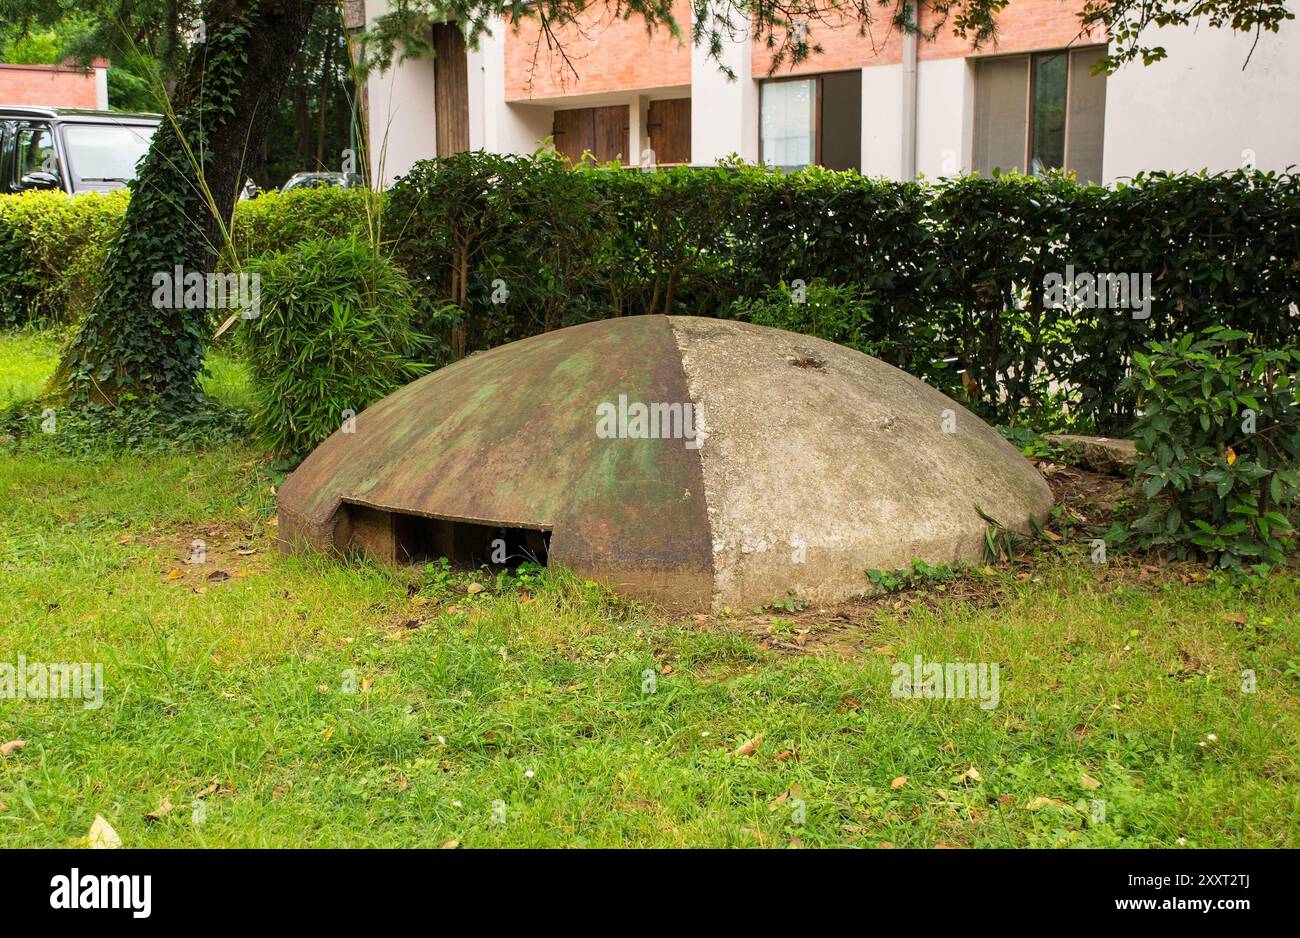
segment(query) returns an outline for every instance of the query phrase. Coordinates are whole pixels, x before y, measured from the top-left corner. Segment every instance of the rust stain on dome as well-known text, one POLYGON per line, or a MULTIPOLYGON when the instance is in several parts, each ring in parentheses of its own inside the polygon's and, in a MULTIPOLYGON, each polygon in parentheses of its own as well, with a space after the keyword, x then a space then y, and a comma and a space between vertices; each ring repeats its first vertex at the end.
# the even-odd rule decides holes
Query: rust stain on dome
POLYGON ((282 543, 347 550, 347 531, 335 531, 348 504, 439 519, 551 531, 549 558, 631 594, 680 596, 682 606, 708 606, 712 580, 712 559, 700 461, 656 439, 604 440, 595 435, 595 405, 621 393, 643 401, 686 401, 686 383, 667 317, 634 317, 607 323, 590 323, 526 339, 464 359, 411 383, 356 416, 354 433, 335 432, 288 478, 278 494, 282 543))

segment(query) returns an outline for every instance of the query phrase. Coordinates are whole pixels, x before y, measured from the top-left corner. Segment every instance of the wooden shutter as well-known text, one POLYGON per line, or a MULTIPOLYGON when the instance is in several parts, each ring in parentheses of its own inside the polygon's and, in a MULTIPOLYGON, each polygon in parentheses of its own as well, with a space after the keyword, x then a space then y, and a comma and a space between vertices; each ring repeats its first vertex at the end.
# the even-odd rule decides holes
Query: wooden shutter
POLYGON ((655 161, 660 164, 690 163, 691 157, 691 98, 650 101, 647 126, 650 145, 655 155, 655 161))
POLYGON ((437 155, 443 157, 470 149, 469 134, 468 72, 465 38, 458 25, 453 23, 433 25, 435 121, 437 155))
POLYGON ((596 160, 602 162, 617 160, 627 163, 629 155, 628 106, 610 106, 606 107, 556 110, 553 115, 553 138, 556 151, 575 163, 580 161, 584 151, 590 151, 596 160))

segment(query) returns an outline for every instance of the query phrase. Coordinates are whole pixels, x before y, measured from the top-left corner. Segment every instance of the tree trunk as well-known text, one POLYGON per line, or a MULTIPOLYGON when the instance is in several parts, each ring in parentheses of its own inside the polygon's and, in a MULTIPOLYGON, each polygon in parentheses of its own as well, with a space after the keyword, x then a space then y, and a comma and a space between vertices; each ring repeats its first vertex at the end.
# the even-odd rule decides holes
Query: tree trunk
POLYGON ((228 246, 225 234, 250 156, 260 150, 284 84, 305 37, 316 0, 206 0, 201 11, 206 40, 192 48, 174 100, 175 122, 165 119, 139 169, 120 234, 109 252, 97 301, 66 350, 55 378, 54 391, 70 404, 103 403, 119 406, 154 403, 183 407, 196 403, 210 316, 206 303, 175 302, 176 293, 159 290, 159 277, 166 283, 179 268, 184 274, 210 272, 228 246))
MULTIPOLYGON (((315 168, 322 169, 326 168, 325 152, 327 111, 332 98, 332 87, 333 52, 336 34, 337 19, 327 34, 317 92, 317 101, 318 107, 316 155, 315 168)), ((337 161, 332 160, 329 168, 333 170, 333 165, 337 165, 337 161)))

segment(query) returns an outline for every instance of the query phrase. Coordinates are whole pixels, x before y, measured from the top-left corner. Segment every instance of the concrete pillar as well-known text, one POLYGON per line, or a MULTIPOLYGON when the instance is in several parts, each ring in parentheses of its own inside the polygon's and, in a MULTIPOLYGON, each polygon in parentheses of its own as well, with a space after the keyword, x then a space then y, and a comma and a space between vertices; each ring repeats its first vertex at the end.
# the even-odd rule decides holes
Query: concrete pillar
MULTIPOLYGON (((372 75, 368 81, 368 161, 372 183, 386 189, 396 176, 407 173, 417 160, 432 158, 437 152, 435 117, 434 75, 432 57, 393 63, 390 69, 372 75)), ((386 0, 366 0, 366 14, 368 23, 389 10, 386 0)))
POLYGON ((747 161, 756 162, 759 154, 758 123, 758 86, 752 75, 752 40, 746 27, 740 33, 724 39, 721 61, 735 73, 734 81, 720 71, 718 62, 708 58, 706 45, 692 46, 692 163, 699 165, 711 165, 735 152, 747 161))

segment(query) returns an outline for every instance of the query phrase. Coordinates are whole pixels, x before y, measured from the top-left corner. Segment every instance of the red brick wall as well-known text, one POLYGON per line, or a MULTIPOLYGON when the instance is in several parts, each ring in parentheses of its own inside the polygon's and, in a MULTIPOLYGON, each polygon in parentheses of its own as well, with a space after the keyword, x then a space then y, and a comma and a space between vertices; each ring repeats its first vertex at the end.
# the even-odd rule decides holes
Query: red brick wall
POLYGON ((580 19, 581 29, 568 28, 558 32, 577 77, 567 70, 559 53, 547 48, 545 36, 538 45, 539 27, 535 18, 522 21, 517 31, 508 26, 505 41, 506 99, 510 102, 567 95, 625 91, 691 83, 691 55, 690 40, 691 8, 688 0, 676 0, 673 13, 683 35, 680 40, 661 27, 648 37, 643 19, 635 15, 626 20, 618 19, 598 4, 580 19))
MULTIPOLYGON (((1010 4, 997 15, 998 33, 996 42, 975 51, 970 43, 953 36, 951 23, 943 27, 936 40, 919 42, 918 59, 925 60, 1018 52, 1064 47, 1074 41, 1079 33, 1078 11, 1083 5, 1082 0, 1010 0, 1010 4)), ((841 26, 838 22, 810 23, 810 39, 823 47, 823 53, 812 55, 795 69, 785 64, 776 74, 806 74, 876 65, 899 64, 902 60, 902 35, 885 21, 887 9, 877 13, 881 18, 866 35, 859 35, 857 22, 847 18, 841 26)), ((752 55, 752 69, 755 79, 767 75, 773 56, 768 49, 756 42, 752 55)), ((1105 38, 1079 37, 1077 45, 1101 43, 1105 38)), ((934 18, 925 16, 923 10, 923 25, 932 25, 934 18)))
POLYGON ((15 105, 39 105, 59 107, 97 108, 96 77, 93 69, 84 72, 76 69, 44 65, 22 65, 0 64, 0 104, 15 105))

